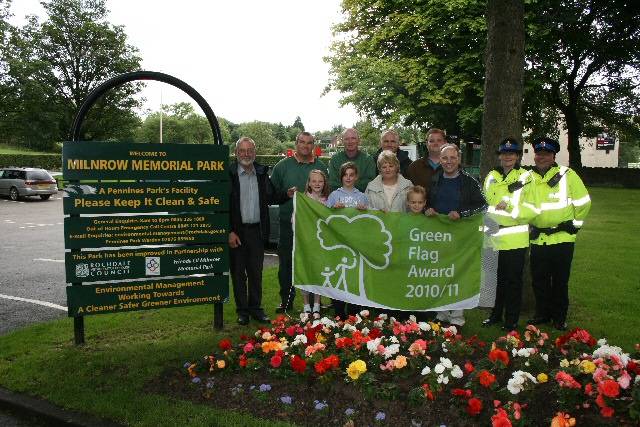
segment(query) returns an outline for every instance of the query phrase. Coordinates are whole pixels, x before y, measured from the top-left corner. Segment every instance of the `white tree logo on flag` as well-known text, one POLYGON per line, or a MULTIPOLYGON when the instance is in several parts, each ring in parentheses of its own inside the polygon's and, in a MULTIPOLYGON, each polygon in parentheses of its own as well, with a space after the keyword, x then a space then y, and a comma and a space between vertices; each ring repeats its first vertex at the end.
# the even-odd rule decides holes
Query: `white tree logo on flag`
POLYGON ((364 272, 365 264, 374 269, 381 270, 386 268, 389 264, 392 251, 392 236, 380 218, 369 214, 363 214, 350 218, 343 215, 331 215, 324 220, 320 219, 317 222, 317 237, 321 247, 328 251, 344 250, 346 253, 335 266, 325 266, 321 274, 324 278, 322 286, 342 290, 346 293, 356 294, 356 292, 350 291, 346 277, 348 270, 358 267, 358 287, 357 294, 362 301, 367 299, 364 281, 364 272), (353 226, 353 222, 358 222, 359 227, 370 231, 367 239, 355 239, 345 243, 343 236, 348 233, 339 232, 353 226))

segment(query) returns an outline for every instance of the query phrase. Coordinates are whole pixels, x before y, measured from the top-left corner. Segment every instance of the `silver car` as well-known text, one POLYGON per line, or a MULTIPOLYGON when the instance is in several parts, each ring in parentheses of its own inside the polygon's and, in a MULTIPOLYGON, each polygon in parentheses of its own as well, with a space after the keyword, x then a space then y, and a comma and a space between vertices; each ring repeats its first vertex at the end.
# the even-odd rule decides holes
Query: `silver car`
POLYGON ((22 197, 29 196, 39 196, 42 200, 46 200, 58 192, 57 182, 46 170, 35 168, 8 167, 0 169, 0 195, 8 195, 10 199, 15 201, 22 197))

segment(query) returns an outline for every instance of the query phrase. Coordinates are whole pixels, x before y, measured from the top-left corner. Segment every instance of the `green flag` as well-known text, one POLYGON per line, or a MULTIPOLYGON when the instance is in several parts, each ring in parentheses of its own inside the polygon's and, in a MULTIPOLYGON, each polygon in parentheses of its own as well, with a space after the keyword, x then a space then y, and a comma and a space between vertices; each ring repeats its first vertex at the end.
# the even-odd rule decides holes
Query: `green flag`
POLYGON ((369 307, 405 310, 446 310, 472 308, 478 306, 481 278, 481 253, 483 241, 482 223, 483 217, 479 215, 454 221, 443 215, 433 217, 404 213, 386 213, 379 211, 364 211, 351 208, 331 209, 300 193, 295 193, 294 210, 293 283, 297 288, 333 298, 369 307))

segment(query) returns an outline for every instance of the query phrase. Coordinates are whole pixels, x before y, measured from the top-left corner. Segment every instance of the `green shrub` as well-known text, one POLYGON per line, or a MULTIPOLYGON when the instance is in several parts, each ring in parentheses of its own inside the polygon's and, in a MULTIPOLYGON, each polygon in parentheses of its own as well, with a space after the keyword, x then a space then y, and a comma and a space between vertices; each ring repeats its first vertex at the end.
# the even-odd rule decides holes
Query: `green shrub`
POLYGON ((49 170, 61 170, 61 154, 55 154, 0 154, 0 167, 16 166, 17 167, 32 167, 41 168, 49 170))

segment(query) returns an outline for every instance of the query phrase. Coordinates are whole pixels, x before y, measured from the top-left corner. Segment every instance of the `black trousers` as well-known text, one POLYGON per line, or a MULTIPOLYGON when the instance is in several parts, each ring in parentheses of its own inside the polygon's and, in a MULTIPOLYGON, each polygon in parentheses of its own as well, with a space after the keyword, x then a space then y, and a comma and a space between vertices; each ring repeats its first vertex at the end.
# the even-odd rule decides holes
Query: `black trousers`
POLYGON ((520 248, 509 250, 501 250, 498 254, 497 285, 495 303, 490 317, 495 320, 503 320, 503 310, 505 324, 516 324, 519 318, 521 307, 523 280, 522 276, 524 267, 526 248, 520 248))
POLYGON ((291 221, 280 221, 279 239, 278 248, 279 268, 278 275, 280 290, 281 306, 289 309, 292 307, 295 296, 295 289, 292 285, 292 261, 293 239, 293 233, 291 221))
POLYGON ((238 314, 248 315, 252 314, 258 316, 265 314, 261 306, 262 294, 262 276, 264 256, 264 244, 262 239, 260 226, 258 224, 249 226, 243 225, 239 232, 239 236, 241 243, 239 247, 230 249, 230 258, 231 268, 230 268, 236 306, 236 310, 238 314))
POLYGON ((532 276, 532 282, 536 303, 536 317, 551 318, 556 323, 565 323, 569 304, 568 285, 575 243, 569 242, 550 245, 531 245, 530 261, 532 276))

